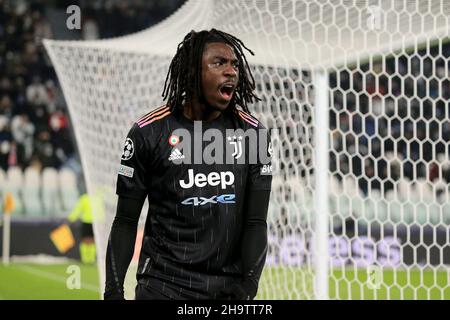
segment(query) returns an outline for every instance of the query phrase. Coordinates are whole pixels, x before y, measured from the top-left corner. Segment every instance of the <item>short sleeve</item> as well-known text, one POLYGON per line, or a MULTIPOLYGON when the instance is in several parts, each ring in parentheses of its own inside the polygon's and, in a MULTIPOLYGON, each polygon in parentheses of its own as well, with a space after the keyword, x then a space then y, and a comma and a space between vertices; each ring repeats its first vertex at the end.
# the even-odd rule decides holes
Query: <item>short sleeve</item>
POLYGON ((121 158, 121 162, 119 168, 116 189, 116 195, 132 198, 139 199, 145 198, 148 193, 148 176, 149 174, 147 169, 149 161, 149 156, 150 152, 149 147, 139 127, 135 123, 129 132, 125 141, 121 158))
MULTIPOLYGON (((250 163, 249 167, 249 171, 248 184, 249 190, 271 190, 272 178, 272 164, 271 160, 272 152, 272 146, 269 132, 270 131, 260 125, 258 127, 258 136, 257 151, 257 159, 256 163, 250 163)), ((255 146, 249 145, 250 149, 255 146)), ((251 150, 250 152, 255 152, 255 150, 251 150)))

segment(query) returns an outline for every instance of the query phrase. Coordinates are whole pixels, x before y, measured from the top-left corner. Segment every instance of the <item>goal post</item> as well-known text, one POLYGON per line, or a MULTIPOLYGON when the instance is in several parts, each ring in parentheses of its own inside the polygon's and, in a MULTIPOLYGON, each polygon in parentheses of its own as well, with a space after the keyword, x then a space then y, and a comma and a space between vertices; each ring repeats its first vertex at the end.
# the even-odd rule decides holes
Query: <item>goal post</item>
POLYGON ((328 98, 329 94, 328 79, 328 75, 326 71, 317 70, 313 74, 315 121, 314 125, 316 129, 315 136, 315 186, 314 205, 316 218, 315 227, 315 245, 312 253, 316 256, 314 266, 316 270, 315 280, 314 295, 316 299, 328 299, 329 257, 328 246, 329 218, 330 216, 328 202, 323 200, 328 198, 329 190, 328 186, 329 150, 328 132, 329 120, 328 113, 329 105, 328 98))
MULTIPOLYGON (((420 1, 392 0, 333 1, 329 0, 228 0, 189 0, 174 14, 156 26, 132 35, 100 41, 44 41, 66 98, 80 152, 88 193, 99 198, 102 205, 94 225, 101 285, 103 289, 106 245, 116 206, 115 186, 122 147, 128 130, 136 119, 162 103, 161 93, 169 64, 182 37, 189 31, 216 28, 237 36, 256 54, 248 57, 256 82, 256 93, 262 100, 250 105, 250 110, 266 127, 279 130, 280 169, 274 177, 268 216, 269 251, 257 298, 263 299, 450 299, 450 247, 448 243, 450 218, 450 167, 448 142, 450 138, 449 111, 450 2, 443 0, 420 1)), ((127 277, 129 297, 132 297, 134 275, 130 271, 127 277)), ((145 206, 140 223, 145 219, 145 206)))

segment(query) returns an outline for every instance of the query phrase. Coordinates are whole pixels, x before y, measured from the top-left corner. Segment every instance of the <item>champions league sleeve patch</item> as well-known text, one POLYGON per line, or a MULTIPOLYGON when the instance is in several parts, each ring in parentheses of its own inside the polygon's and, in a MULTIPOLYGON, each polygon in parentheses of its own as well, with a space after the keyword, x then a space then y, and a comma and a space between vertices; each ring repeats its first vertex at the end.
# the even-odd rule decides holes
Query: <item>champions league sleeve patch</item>
POLYGON ((123 165, 120 165, 118 172, 118 174, 123 175, 127 177, 128 177, 132 178, 134 174, 134 168, 123 165))
POLYGON ((122 154, 121 159, 126 161, 127 160, 131 159, 134 154, 134 145, 133 141, 129 138, 127 138, 124 145, 124 149, 122 154))

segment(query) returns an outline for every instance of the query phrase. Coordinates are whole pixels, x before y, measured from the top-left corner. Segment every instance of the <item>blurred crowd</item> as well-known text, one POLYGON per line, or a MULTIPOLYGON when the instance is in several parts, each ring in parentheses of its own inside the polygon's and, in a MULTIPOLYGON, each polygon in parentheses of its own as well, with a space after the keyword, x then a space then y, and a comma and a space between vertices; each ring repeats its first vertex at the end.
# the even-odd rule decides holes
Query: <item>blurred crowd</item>
POLYGON ((450 66, 447 61, 450 56, 450 43, 440 43, 429 48, 422 49, 415 53, 402 54, 395 57, 384 57, 378 62, 363 65, 356 69, 341 70, 331 76, 330 83, 332 89, 330 121, 332 132, 332 151, 330 155, 331 170, 341 176, 350 173, 357 177, 359 187, 365 193, 370 189, 376 189, 384 192, 392 189, 398 179, 414 180, 423 179, 431 183, 438 181, 450 182, 450 165, 449 158, 450 125, 448 121, 450 114, 450 66))
POLYGON ((142 30, 159 21, 174 11, 185 0, 127 1, 96 0, 86 1, 0 0, 0 168, 6 171, 8 167, 18 166, 23 169, 29 166, 34 166, 38 168, 53 167, 58 168, 76 160, 73 135, 70 126, 68 111, 54 70, 42 44, 42 38, 53 38, 52 25, 47 13, 49 8, 65 13, 68 6, 74 4, 80 5, 82 15, 82 29, 74 31, 80 39, 93 39, 119 36, 142 30))
MULTIPOLYGON (((82 38, 86 40, 91 40, 99 38, 106 38, 122 36, 138 31, 143 30, 157 23, 174 12, 179 7, 186 1, 184 0, 122 0, 81 0, 79 1, 83 14, 82 38)), ((67 5, 75 3, 72 0, 67 5)))
POLYGON ((59 167, 73 156, 74 150, 72 142, 69 136, 68 117, 62 94, 57 84, 56 76, 42 48, 41 43, 42 38, 52 38, 52 32, 49 24, 45 16, 45 8, 41 1, 20 2, 0 1, 0 69, 0 167, 5 170, 11 166, 18 166, 24 168, 30 165, 41 167, 59 167))

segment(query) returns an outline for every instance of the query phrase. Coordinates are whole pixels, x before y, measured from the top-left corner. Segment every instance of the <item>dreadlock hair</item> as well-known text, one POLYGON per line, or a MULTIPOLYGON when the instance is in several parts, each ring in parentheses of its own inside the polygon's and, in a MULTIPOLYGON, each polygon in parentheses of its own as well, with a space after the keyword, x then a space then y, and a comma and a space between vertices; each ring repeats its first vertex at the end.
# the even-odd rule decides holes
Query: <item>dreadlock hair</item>
POLYGON ((247 105, 255 100, 260 100, 253 92, 255 88, 255 81, 244 53, 243 49, 247 50, 250 54, 255 55, 252 51, 245 46, 241 40, 230 34, 214 29, 208 31, 204 30, 199 32, 192 31, 185 36, 182 42, 178 45, 176 53, 171 62, 165 82, 162 97, 173 112, 177 108, 181 108, 184 103, 198 97, 201 101, 203 98, 202 81, 201 77, 203 52, 206 44, 216 42, 226 43, 232 47, 239 62, 239 80, 233 96, 227 109, 235 110, 238 104, 245 112, 250 113, 247 105))

